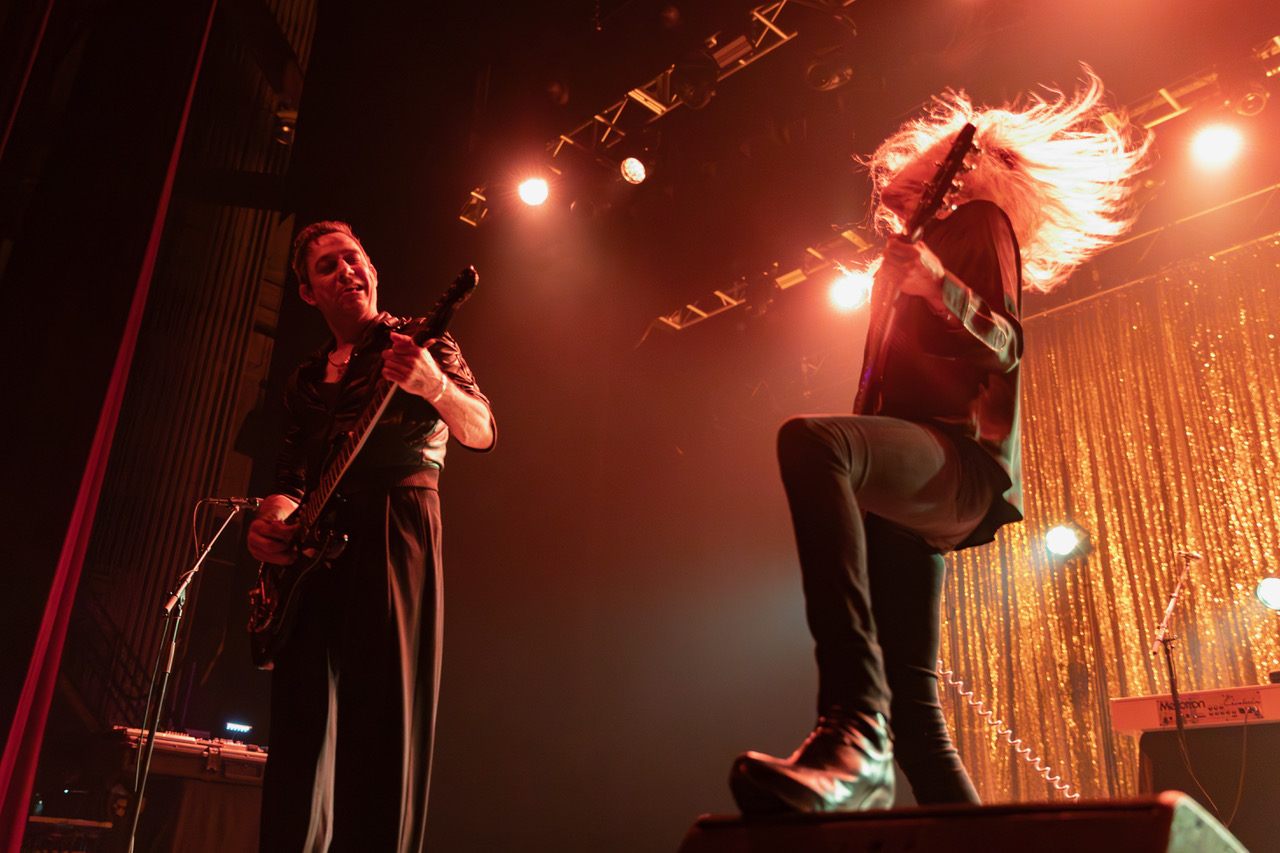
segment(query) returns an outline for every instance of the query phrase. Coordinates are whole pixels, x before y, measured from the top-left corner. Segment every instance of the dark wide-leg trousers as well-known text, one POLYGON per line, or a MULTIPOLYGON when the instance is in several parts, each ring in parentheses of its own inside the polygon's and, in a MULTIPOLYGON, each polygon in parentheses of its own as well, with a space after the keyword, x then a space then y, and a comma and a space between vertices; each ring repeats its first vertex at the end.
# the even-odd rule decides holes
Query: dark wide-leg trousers
POLYGON ((350 545, 332 566, 316 568, 302 586, 294 625, 272 671, 271 730, 263 793, 260 853, 348 853, 370 851, 418 853, 423 846, 439 678, 441 625, 441 532, 438 492, 431 488, 399 487, 360 491, 343 509, 338 528, 350 532, 350 545))
POLYGON ((990 475, 968 461, 945 432, 917 423, 886 417, 834 415, 796 417, 783 424, 778 435, 779 462, 795 530, 809 628, 814 638, 819 677, 818 713, 840 708, 850 712, 881 713, 892 723, 895 756, 919 803, 978 802, 977 794, 952 744, 938 698, 936 666, 940 641, 941 599, 946 566, 940 554, 963 540, 984 516, 994 496, 990 475))

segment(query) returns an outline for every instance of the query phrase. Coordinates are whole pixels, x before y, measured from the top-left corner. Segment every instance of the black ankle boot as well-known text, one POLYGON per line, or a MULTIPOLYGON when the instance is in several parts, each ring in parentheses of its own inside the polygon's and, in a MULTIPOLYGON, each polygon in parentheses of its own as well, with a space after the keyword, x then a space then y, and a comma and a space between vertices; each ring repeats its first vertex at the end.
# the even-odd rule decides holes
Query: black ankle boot
POLYGON ((815 729, 795 753, 785 760, 750 751, 737 758, 730 776, 731 791, 743 814, 806 813, 852 811, 890 808, 894 800, 894 773, 891 740, 885 718, 879 714, 850 714, 837 709, 819 717, 815 729))

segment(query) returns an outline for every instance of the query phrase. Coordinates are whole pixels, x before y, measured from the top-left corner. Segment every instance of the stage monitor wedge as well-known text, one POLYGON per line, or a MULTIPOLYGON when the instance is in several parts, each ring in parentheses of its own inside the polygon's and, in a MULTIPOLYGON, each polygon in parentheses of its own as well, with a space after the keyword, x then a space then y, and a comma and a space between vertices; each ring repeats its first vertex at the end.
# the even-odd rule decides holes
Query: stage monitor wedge
POLYGON ((949 853, 1153 853, 1250 853, 1215 818, 1182 792, 1167 791, 1156 796, 1129 800, 1100 800, 1069 804, 1010 804, 973 807, 965 806, 931 807, 831 815, 805 815, 747 818, 739 816, 703 816, 697 820, 686 836, 677 853, 927 853, 934 850, 949 853))

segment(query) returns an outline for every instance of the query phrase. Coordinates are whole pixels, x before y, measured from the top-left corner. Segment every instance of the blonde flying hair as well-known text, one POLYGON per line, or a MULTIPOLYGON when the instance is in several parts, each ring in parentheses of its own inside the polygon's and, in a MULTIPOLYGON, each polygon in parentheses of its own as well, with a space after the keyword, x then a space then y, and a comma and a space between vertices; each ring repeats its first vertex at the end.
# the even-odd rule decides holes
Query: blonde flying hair
POLYGON ((905 124, 862 163, 870 169, 877 200, 874 216, 878 230, 894 232, 901 230, 902 221, 879 201, 879 193, 905 165, 929 154, 940 158, 965 123, 976 125, 974 169, 963 176, 956 202, 984 199, 994 202, 1009 216, 1021 249, 1026 287, 1046 292, 1064 281, 1077 266, 1113 242, 1129 229, 1138 214, 1132 202, 1135 176, 1144 168, 1151 141, 1150 133, 1141 134, 1103 105, 1104 85, 1086 64, 1085 87, 1071 96, 1045 86, 1050 97, 1031 94, 1025 109, 1014 103, 998 108, 975 108, 963 91, 937 96, 924 116, 905 124))

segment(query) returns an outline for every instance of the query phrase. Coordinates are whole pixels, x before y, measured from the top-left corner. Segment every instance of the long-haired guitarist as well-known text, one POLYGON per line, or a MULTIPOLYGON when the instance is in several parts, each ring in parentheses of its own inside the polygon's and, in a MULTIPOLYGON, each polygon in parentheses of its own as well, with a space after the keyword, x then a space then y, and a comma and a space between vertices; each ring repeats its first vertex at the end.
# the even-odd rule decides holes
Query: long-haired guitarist
POLYGON ((277 492, 263 501, 248 533, 248 549, 264 563, 251 626, 264 665, 272 668, 272 725, 262 804, 261 849, 265 853, 328 850, 331 842, 345 849, 416 852, 422 848, 440 662, 441 525, 437 485, 449 437, 474 450, 488 450, 496 440, 491 409, 451 335, 434 336, 426 320, 401 321, 378 311, 376 270, 349 225, 325 221, 307 226, 295 240, 292 262, 302 300, 319 309, 333 336, 292 375, 286 391, 287 433, 277 468, 277 492), (361 422, 373 424, 363 444, 347 446, 361 422))
POLYGON ((978 803, 978 796, 950 740, 938 699, 936 673, 944 567, 940 554, 989 542, 1002 525, 1021 519, 1019 381, 1024 332, 1019 320, 1022 287, 1047 290, 1132 225, 1132 177, 1142 168, 1149 142, 1114 120, 1104 121, 1102 82, 1086 68, 1086 85, 1072 96, 1057 92, 998 109, 976 109, 962 93, 948 92, 922 117, 903 126, 867 160, 877 193, 876 221, 892 232, 874 282, 870 326, 854 414, 795 417, 781 426, 777 452, 795 530, 809 628, 815 641, 819 680, 816 728, 788 759, 749 751, 734 761, 730 789, 744 813, 845 811, 888 807, 893 804, 895 756, 920 803, 978 803))

